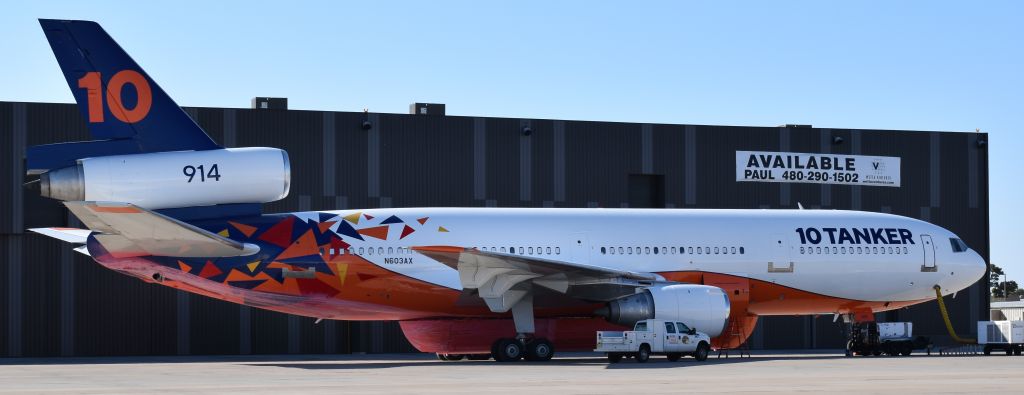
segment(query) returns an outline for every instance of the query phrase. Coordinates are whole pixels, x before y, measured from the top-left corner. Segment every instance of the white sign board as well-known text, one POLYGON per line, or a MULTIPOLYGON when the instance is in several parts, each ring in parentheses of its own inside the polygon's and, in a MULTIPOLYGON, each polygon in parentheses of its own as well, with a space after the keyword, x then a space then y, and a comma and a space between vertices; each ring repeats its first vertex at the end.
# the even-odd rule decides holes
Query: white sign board
POLYGON ((900 157, 889 157, 807 153, 747 151, 736 151, 736 181, 755 182, 805 183, 900 187, 900 157))

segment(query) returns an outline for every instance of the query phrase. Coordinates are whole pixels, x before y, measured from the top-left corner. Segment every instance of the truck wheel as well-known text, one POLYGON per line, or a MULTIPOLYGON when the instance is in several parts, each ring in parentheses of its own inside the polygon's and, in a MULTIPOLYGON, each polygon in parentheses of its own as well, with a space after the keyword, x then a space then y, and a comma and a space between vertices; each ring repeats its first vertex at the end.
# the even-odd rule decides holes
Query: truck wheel
POLYGON ((983 354, 986 355, 986 356, 991 354, 991 350, 992 350, 991 346, 987 345, 983 347, 983 354))
POLYGON ((643 363, 647 362, 650 357, 650 347, 646 344, 641 345, 639 350, 636 354, 636 361, 639 363, 643 363))
POLYGON ((495 360, 501 362, 511 362, 519 360, 523 355, 523 348, 521 343, 515 339, 501 339, 497 341, 496 346, 495 360))
POLYGON ((694 354, 694 356, 697 361, 704 361, 708 358, 710 348, 708 344, 702 341, 699 344, 694 354))
POLYGON ((612 363, 618 363, 623 359, 623 355, 619 353, 608 353, 607 356, 609 362, 612 363))
POLYGON ((669 353, 666 355, 669 362, 676 362, 680 360, 682 355, 681 353, 669 353))
POLYGON ((846 357, 850 357, 854 355, 853 346, 853 340, 849 340, 846 345, 845 355, 846 357))

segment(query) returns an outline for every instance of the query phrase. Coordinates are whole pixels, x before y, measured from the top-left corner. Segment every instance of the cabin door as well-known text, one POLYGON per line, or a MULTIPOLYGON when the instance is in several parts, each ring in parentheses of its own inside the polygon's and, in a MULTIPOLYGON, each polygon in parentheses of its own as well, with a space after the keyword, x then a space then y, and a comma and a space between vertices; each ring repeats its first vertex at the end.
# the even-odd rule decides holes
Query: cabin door
POLYGON ((922 234, 920 237, 923 250, 923 263, 921 269, 921 271, 933 272, 937 270, 936 265, 935 249, 933 243, 931 235, 922 234))

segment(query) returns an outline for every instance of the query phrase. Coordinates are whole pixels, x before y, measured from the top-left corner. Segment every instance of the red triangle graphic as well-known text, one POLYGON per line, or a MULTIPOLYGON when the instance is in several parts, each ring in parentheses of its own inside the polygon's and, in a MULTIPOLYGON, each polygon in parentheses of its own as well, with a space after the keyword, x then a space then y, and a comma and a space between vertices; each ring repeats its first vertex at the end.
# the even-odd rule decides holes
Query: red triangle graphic
POLYGON ((360 273, 358 273, 357 276, 358 277, 360 281, 366 281, 371 280, 377 278, 377 276, 368 274, 360 273))
POLYGON ((405 225, 401 234, 400 239, 402 239, 415 231, 411 226, 405 225))
POLYGON ((321 234, 326 233, 327 230, 337 222, 330 221, 326 221, 328 222, 323 222, 318 224, 318 227, 321 233, 321 234))
POLYGON ((207 261, 201 272, 200 271, 199 276, 205 278, 209 278, 217 276, 223 273, 223 272, 209 261, 207 261))
POLYGON ((258 239, 265 241, 283 248, 287 248, 291 243, 294 219, 296 217, 288 216, 287 218, 276 224, 262 234, 258 239))
POLYGON ((368 214, 364 214, 365 218, 368 220, 372 220, 374 217, 368 214))

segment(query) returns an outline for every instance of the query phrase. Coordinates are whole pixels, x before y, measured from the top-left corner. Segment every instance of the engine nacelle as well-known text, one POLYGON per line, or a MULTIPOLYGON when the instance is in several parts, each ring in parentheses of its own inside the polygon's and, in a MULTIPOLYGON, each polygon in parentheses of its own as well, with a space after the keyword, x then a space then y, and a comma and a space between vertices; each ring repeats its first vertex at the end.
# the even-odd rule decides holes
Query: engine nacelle
POLYGON ((720 288, 706 285, 688 284, 675 284, 649 287, 638 293, 609 302, 606 308, 598 311, 598 315, 603 315, 610 322, 625 326, 631 326, 638 321, 649 319, 659 319, 683 322, 690 327, 714 337, 723 332, 730 313, 730 302, 726 293, 720 288))
POLYGON ((264 203, 279 200, 287 196, 290 186, 290 165, 286 151, 273 148, 230 148, 216 150, 164 152, 109 156, 80 159, 75 166, 53 170, 40 175, 40 192, 42 196, 67 201, 109 201, 129 203, 148 209, 173 208, 235 203, 264 203))

